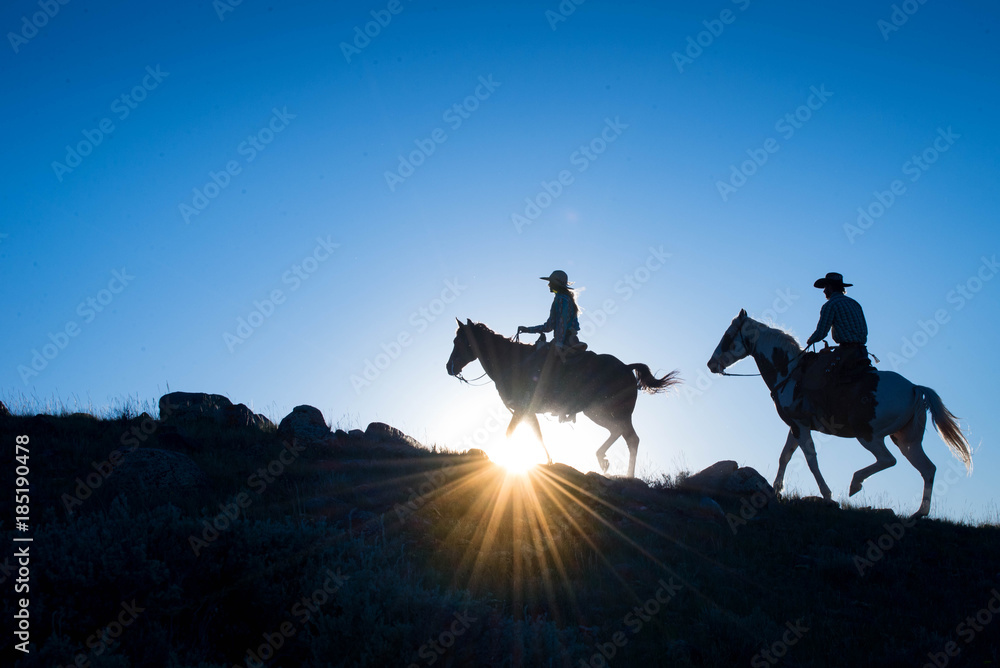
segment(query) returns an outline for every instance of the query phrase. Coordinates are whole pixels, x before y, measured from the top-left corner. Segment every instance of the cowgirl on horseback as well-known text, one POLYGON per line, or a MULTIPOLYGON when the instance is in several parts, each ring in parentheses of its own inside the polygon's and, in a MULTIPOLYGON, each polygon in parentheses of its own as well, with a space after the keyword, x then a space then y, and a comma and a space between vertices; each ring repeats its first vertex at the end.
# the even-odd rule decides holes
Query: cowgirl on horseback
POLYGON ((586 349, 586 344, 579 342, 578 335, 580 328, 578 317, 579 309, 575 299, 575 292, 571 289, 566 272, 560 270, 556 270, 546 277, 539 278, 548 282, 549 289, 554 295, 548 320, 543 324, 531 327, 519 326, 518 333, 536 333, 553 332, 554 350, 563 357, 567 349, 586 349))

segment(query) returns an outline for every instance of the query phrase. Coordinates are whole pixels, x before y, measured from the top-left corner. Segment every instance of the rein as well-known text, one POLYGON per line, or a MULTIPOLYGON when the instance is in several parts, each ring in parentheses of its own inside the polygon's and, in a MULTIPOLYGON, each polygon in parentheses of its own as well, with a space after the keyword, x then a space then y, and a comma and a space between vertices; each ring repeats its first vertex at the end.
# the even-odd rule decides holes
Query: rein
POLYGON ((473 387, 476 387, 488 385, 493 380, 477 385, 473 385, 472 381, 477 381, 488 375, 484 372, 481 376, 475 378, 471 381, 467 379, 463 377, 461 373, 455 374, 454 377, 467 384, 473 387))

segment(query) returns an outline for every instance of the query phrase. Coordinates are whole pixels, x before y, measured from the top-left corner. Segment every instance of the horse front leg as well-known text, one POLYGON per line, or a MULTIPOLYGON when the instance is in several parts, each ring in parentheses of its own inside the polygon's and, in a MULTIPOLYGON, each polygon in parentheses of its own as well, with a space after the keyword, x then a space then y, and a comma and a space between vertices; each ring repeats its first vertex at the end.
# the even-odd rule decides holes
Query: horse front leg
POLYGON ((783 486, 783 480, 787 465, 798 446, 798 439, 794 436, 793 432, 790 428, 784 447, 779 457, 779 468, 773 486, 774 491, 776 496, 780 496, 783 486))
POLYGON ((543 449, 546 455, 548 465, 552 465, 553 461, 545 445, 543 440, 539 422, 536 415, 532 413, 525 416, 524 419, 532 429, 543 449))
POLYGON ((799 440, 799 444, 802 449, 809 467, 819 487, 824 500, 828 501, 832 501, 832 493, 822 476, 819 469, 817 456, 814 443, 810 432, 805 430, 802 436, 799 440))
MULTIPOLYGON (((516 428, 520 423, 524 419, 525 415, 522 411, 514 410, 513 413, 512 418, 506 430, 506 437, 509 438, 512 436, 516 428)), ((537 419, 536 422, 537 425, 537 419)))

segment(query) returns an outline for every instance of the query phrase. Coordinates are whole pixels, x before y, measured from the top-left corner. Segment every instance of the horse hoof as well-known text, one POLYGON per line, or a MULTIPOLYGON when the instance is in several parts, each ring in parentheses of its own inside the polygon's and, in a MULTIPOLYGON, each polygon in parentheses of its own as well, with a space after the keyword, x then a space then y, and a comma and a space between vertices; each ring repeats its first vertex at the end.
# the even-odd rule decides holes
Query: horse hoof
POLYGON ((610 465, 610 464, 607 458, 599 459, 599 464, 603 473, 606 473, 610 465))
POLYGON ((862 484, 858 483, 852 483, 849 490, 849 496, 853 496, 860 492, 862 488, 862 484))

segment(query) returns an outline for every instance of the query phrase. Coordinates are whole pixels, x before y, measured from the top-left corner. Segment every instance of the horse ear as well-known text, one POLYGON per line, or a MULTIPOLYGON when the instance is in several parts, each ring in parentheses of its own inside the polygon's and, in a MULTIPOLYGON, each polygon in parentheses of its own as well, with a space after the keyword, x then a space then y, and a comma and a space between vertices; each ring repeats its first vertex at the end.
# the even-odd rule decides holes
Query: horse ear
POLYGON ((456 321, 460 328, 462 325, 462 324, 460 320, 456 317, 456 321))
POLYGON ((746 313, 745 309, 741 309, 741 310, 738 317, 744 318, 747 317, 747 311, 746 313))
POLYGON ((467 317, 467 322, 466 324, 471 327, 473 326, 473 323, 470 318, 469 320, 467 317))

